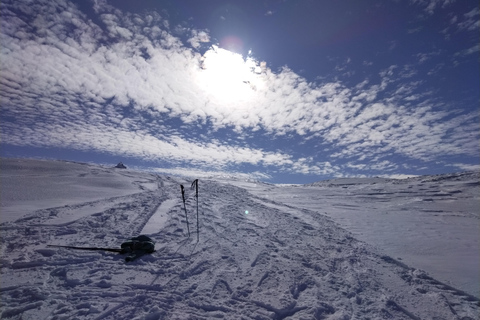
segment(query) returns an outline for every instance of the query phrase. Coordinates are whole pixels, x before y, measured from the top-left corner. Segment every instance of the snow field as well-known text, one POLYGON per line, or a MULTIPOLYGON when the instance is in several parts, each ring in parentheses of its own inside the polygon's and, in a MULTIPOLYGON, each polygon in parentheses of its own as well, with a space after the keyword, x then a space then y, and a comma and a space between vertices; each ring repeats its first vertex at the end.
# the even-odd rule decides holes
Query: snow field
MULTIPOLYGON (((104 168, 106 176, 125 175, 124 184, 132 183, 134 192, 119 197, 113 188, 108 197, 79 203, 42 208, 26 213, 17 219, 2 223, 0 227, 1 297, 1 318, 10 319, 312 319, 478 319, 479 299, 434 279, 425 272, 411 267, 364 242, 358 240, 321 211, 324 206, 306 208, 279 200, 292 192, 272 191, 278 187, 265 185, 254 194, 246 188, 219 181, 201 180, 199 198, 200 242, 196 242, 196 200, 189 189, 186 201, 191 237, 187 238, 185 215, 179 187, 180 183, 188 186, 188 181, 139 173, 118 171, 104 168), (156 252, 126 264, 122 255, 106 252, 80 251, 47 247, 47 244, 116 247, 127 238, 147 231, 156 242, 156 252), (269 188, 273 189, 268 198, 261 194, 269 188)), ((80 178, 76 173, 70 175, 71 184, 80 178)), ((97 168, 83 165, 86 174, 97 168)), ((46 172, 43 179, 47 180, 51 177, 46 172)), ((54 168, 57 162, 49 162, 54 168)))
POLYGON ((381 183, 365 179, 343 179, 318 183, 311 186, 286 186, 281 188, 265 185, 243 185, 251 192, 294 207, 314 210, 330 217, 342 227, 353 233, 356 238, 378 247, 388 255, 401 259, 409 265, 426 270, 438 279, 478 297, 480 296, 480 218, 480 173, 471 173, 415 178, 404 180, 385 180, 381 183))

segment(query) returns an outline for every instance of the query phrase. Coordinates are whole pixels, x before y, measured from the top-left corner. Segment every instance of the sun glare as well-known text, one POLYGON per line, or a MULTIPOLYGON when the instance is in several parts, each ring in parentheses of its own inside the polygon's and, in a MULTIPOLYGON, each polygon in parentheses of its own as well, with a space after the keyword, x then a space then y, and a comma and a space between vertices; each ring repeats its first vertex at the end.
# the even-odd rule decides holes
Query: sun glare
POLYGON ((260 64, 251 57, 244 58, 239 54, 214 46, 206 52, 202 58, 202 69, 199 74, 199 85, 209 94, 215 99, 221 102, 227 102, 251 99, 261 87, 263 82, 261 79, 262 68, 260 64))

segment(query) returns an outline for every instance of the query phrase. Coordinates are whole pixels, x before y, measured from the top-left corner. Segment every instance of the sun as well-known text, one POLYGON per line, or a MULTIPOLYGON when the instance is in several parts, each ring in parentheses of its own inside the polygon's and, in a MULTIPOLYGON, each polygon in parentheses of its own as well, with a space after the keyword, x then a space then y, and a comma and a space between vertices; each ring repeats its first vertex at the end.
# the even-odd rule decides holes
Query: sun
POLYGON ((239 54, 214 46, 213 46, 202 56, 201 69, 198 76, 198 83, 208 94, 211 98, 221 102, 227 102, 251 99, 262 86, 262 65, 249 56, 245 59, 239 54))

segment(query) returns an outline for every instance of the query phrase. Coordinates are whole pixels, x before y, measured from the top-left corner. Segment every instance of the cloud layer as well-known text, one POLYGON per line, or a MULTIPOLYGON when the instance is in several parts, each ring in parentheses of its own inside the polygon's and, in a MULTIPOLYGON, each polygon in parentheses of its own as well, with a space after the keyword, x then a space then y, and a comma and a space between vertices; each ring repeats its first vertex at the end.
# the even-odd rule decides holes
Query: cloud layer
MULTIPOLYGON (((444 161, 446 157, 479 157, 479 111, 463 111, 461 107, 440 101, 428 92, 419 92, 420 81, 412 79, 412 69, 394 64, 378 73, 378 82, 368 79, 354 86, 348 86, 340 81, 317 83, 308 81, 287 67, 274 71, 252 57, 245 59, 213 45, 202 55, 198 49, 211 40, 206 30, 187 30, 184 41, 173 32, 168 21, 155 12, 142 15, 125 13, 99 1, 95 6, 95 22, 68 1, 37 1, 27 4, 17 1, 6 1, 2 4, 0 77, 2 143, 10 145, 56 147, 98 151, 130 156, 152 161, 165 160, 187 166, 224 169, 246 164, 295 173, 326 175, 341 175, 347 169, 368 169, 380 172, 394 172, 403 165, 394 159, 411 159, 426 162, 444 161), (289 151, 284 144, 291 138, 310 147, 309 153, 289 151), (254 147, 254 142, 260 135, 277 142, 254 147), (214 66, 227 57, 239 60, 234 63, 214 66), (229 132, 229 140, 222 134, 229 132), (327 149, 329 157, 322 156, 327 149)), ((468 19, 473 13, 467 13, 459 26, 465 29, 475 28, 468 19)), ((440 4, 431 0, 427 8, 429 12, 440 4)), ((422 64, 430 55, 420 55, 419 59, 422 64)))

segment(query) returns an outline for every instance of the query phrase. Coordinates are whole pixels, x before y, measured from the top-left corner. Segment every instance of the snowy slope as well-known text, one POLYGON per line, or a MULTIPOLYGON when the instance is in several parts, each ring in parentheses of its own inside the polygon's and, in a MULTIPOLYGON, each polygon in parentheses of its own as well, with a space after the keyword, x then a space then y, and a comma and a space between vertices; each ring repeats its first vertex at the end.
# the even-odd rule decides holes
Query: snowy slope
MULTIPOLYGON (((58 179, 56 168, 60 162, 22 160, 21 169, 11 163, 17 160, 1 159, 1 210, 8 210, 10 217, 0 225, 1 287, 1 318, 12 319, 328 319, 478 319, 479 299, 435 279, 428 274, 389 256, 381 249, 359 240, 324 213, 322 194, 306 203, 310 209, 293 203, 308 189, 318 192, 322 187, 302 187, 294 194, 294 187, 282 187, 260 184, 201 180, 199 184, 200 242, 196 241, 196 203, 192 191, 188 189, 187 210, 192 236, 187 238, 185 215, 180 195, 180 182, 188 187, 192 181, 88 165, 65 163, 63 179, 58 179), (124 262, 122 255, 107 252, 81 251, 47 247, 47 244, 88 245, 116 247, 127 238, 145 232, 156 240, 156 252, 129 263, 124 262), (61 188, 60 185, 83 185, 83 178, 95 176, 100 171, 104 184, 93 178, 92 185, 97 191, 94 196, 80 197, 76 188, 61 188), (38 201, 38 209, 22 212, 18 209, 24 198, 33 208, 38 201), (64 192, 45 197, 39 184, 64 192), (28 184, 22 176, 39 176, 28 184), (5 191, 16 185, 15 192, 5 191)), ((359 197, 343 197, 342 205, 358 206, 359 197)), ((330 188, 330 194, 339 197, 346 190, 342 187, 330 188)), ((354 184, 357 191, 364 187, 354 184)))
POLYGON ((0 174, 2 186, 0 190, 0 198, 1 222, 14 220, 22 215, 31 211, 64 205, 72 205, 108 198, 119 197, 140 192, 145 189, 157 189, 157 182, 150 175, 146 175, 136 172, 130 176, 127 171, 119 169, 115 170, 85 164, 57 161, 53 163, 46 161, 19 160, 1 159, 0 164, 0 174))
POLYGON ((380 248, 387 254, 402 260, 411 266, 426 270, 436 278, 476 296, 480 295, 480 172, 469 172, 465 173, 420 177, 403 180, 390 180, 378 178, 360 179, 349 178, 318 182, 308 186, 287 186, 280 188, 272 186, 246 184, 242 185, 257 195, 299 208, 303 208, 320 212, 330 217, 344 228, 353 233, 356 238, 380 248))

